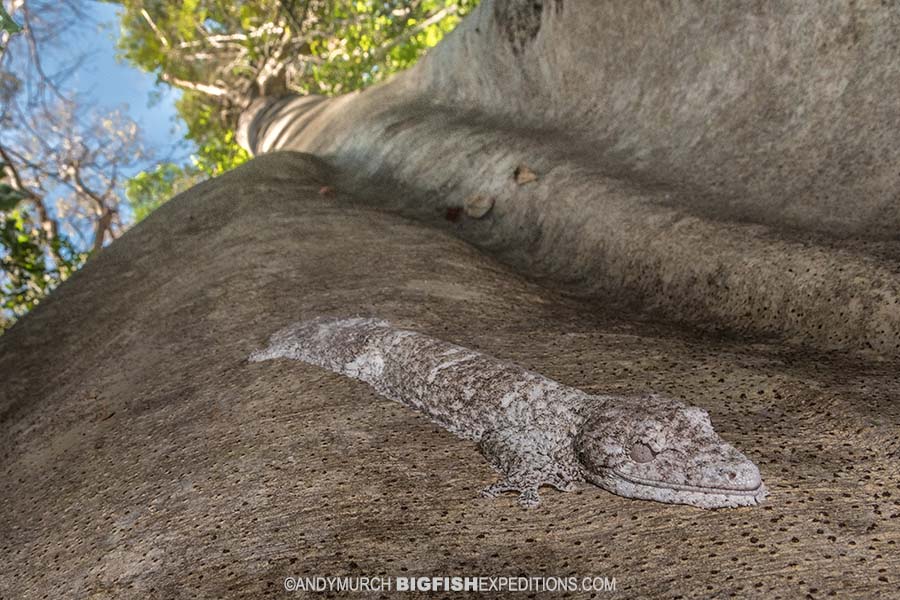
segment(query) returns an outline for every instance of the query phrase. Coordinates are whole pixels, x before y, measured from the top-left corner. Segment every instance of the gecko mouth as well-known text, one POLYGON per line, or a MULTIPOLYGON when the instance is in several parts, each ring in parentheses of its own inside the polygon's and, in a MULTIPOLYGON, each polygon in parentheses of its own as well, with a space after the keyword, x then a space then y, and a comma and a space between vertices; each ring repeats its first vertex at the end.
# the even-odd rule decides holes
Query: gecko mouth
POLYGON ((743 496, 752 497, 766 492, 761 480, 755 487, 751 488, 745 487, 741 488, 733 487, 710 487, 694 486, 655 480, 645 479, 625 474, 616 470, 611 470, 614 475, 632 484, 662 489, 688 492, 734 496, 743 496))

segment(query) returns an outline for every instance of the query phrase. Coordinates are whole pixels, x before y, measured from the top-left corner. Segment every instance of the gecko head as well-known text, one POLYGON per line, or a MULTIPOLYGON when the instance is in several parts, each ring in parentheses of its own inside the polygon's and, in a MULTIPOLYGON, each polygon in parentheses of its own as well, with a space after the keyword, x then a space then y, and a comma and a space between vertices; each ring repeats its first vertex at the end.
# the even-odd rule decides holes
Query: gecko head
POLYGON ((701 408, 686 405, 678 400, 653 394, 605 407, 587 421, 577 438, 577 452, 587 481, 622 496, 710 508, 749 506, 758 504, 767 496, 758 468, 743 454, 720 438, 713 429, 708 414, 701 408))

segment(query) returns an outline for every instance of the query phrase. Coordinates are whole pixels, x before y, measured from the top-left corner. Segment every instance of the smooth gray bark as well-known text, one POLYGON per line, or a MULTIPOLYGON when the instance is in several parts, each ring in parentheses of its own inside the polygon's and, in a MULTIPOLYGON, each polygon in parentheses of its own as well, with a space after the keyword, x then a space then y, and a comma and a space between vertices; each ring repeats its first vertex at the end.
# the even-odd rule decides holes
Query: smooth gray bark
POLYGON ((314 152, 354 178, 351 189, 368 193, 387 183, 381 204, 435 222, 443 220, 443 207, 460 207, 475 194, 495 198, 494 209, 482 220, 464 219, 456 227, 461 236, 529 274, 566 283, 580 293, 644 306, 667 318, 749 334, 762 334, 824 349, 862 350, 895 357, 900 349, 900 105, 896 101, 900 72, 896 56, 900 35, 897 8, 876 2, 738 3, 611 1, 522 2, 488 0, 411 71, 373 90, 332 99, 295 98, 261 101, 245 116, 243 138, 257 155, 282 148, 314 152), (522 163, 540 175, 538 182, 516 186, 512 173, 522 163))

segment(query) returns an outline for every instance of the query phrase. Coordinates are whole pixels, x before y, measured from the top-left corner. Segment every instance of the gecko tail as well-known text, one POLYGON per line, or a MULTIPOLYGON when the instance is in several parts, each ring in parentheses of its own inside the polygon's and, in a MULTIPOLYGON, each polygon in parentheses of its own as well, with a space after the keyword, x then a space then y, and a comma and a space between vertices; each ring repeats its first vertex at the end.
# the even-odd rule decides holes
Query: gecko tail
POLYGON ((338 317, 322 316, 291 324, 272 335, 266 347, 251 353, 247 359, 251 362, 258 362, 280 358, 287 358, 332 368, 336 359, 360 354, 368 338, 373 334, 394 327, 391 323, 382 319, 366 317, 338 317))

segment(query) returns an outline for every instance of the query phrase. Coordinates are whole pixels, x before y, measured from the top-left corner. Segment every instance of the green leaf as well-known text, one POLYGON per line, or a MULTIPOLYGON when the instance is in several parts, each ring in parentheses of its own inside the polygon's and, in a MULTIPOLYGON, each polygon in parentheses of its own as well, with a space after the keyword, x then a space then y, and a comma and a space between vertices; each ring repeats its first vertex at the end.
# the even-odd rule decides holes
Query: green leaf
MULTIPOLYGON (((219 0, 108 0, 121 6, 121 34, 118 42, 119 56, 146 71, 196 83, 210 84, 236 92, 250 88, 263 62, 279 47, 282 26, 293 32, 297 22, 309 9, 302 45, 295 45, 291 55, 282 55, 290 74, 290 91, 308 94, 336 95, 373 85, 400 70, 410 67, 478 4, 478 0, 336 0, 312 2, 279 0, 246 0, 238 3, 219 0), (424 28, 421 24, 446 9, 444 18, 424 28)), ((189 185, 230 170, 249 159, 249 155, 235 142, 234 129, 238 112, 232 104, 191 89, 183 89, 175 107, 187 126, 187 138, 196 144, 197 151, 187 164, 165 164, 136 176, 127 184, 126 196, 138 221, 189 185)))
POLYGON ((0 5, 0 30, 4 30, 12 34, 18 33, 22 29, 10 16, 3 7, 4 6, 0 5))
POLYGON ((64 280, 82 265, 88 254, 76 251, 70 242, 64 238, 50 239, 46 231, 39 227, 28 213, 20 209, 13 209, 0 216, 0 302, 5 311, 0 311, 0 328, 8 327, 16 317, 23 315, 32 309, 60 282, 64 280))
POLYGON ((26 197, 26 195, 4 183, 0 183, 0 211, 8 211, 13 209, 18 203, 20 201, 26 197))

